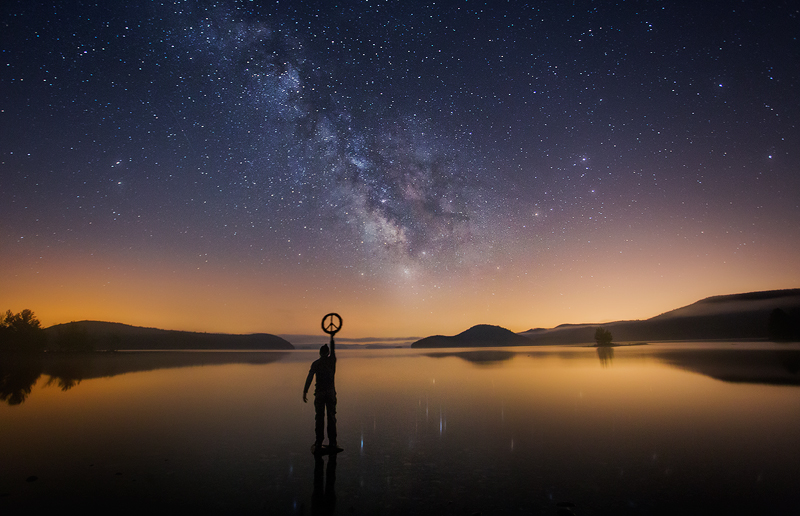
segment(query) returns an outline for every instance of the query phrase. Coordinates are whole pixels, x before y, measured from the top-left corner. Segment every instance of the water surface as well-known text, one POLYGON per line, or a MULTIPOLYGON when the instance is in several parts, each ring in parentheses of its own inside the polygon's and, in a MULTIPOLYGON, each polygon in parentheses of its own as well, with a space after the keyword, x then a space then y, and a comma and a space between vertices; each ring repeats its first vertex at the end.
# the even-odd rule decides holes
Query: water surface
POLYGON ((454 350, 341 350, 337 374, 339 442, 346 450, 335 459, 315 460, 308 450, 313 440, 314 406, 302 403, 302 385, 315 352, 183 353, 146 353, 40 358, 22 365, 3 362, 4 380, 0 416, 0 508, 37 511, 71 506, 128 512, 151 509, 280 514, 526 514, 661 514, 712 512, 778 514, 800 514, 797 480, 800 476, 800 346, 722 343, 713 345, 671 344, 616 348, 548 347, 454 350))

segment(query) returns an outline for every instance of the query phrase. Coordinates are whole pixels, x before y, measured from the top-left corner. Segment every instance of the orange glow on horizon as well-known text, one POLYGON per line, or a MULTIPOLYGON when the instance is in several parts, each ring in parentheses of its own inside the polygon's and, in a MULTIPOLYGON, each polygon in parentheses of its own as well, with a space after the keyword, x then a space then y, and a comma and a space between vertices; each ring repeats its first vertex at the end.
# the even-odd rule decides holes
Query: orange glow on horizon
POLYGON ((422 337, 435 334, 454 335, 476 324, 496 324, 517 332, 537 327, 553 327, 563 323, 602 322, 627 319, 645 319, 713 295, 798 287, 800 267, 789 249, 754 248, 745 254, 698 253, 692 241, 682 246, 649 242, 641 249, 608 250, 599 246, 590 253, 577 242, 549 252, 548 259, 526 258, 524 247, 512 252, 507 261, 476 266, 448 277, 437 277, 420 272, 410 276, 399 270, 395 277, 365 279, 356 273, 328 277, 316 270, 286 270, 245 263, 234 268, 217 265, 191 268, 176 258, 145 262, 125 256, 86 256, 76 252, 38 261, 32 266, 18 257, 11 260, 0 298, 0 308, 18 311, 30 307, 45 326, 77 320, 99 320, 166 329, 229 333, 316 334, 319 330, 319 317, 335 310, 346 319, 341 337, 422 337))

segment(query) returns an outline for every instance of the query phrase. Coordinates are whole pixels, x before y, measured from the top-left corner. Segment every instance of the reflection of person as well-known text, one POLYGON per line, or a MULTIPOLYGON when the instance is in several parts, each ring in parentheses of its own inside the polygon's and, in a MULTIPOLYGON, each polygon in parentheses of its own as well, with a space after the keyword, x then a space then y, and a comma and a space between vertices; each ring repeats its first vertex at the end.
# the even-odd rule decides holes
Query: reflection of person
POLYGON ((314 483, 314 487, 312 495, 311 510, 311 515, 331 515, 335 514, 336 499, 335 488, 336 462, 337 458, 336 454, 331 454, 328 459, 327 468, 323 479, 323 459, 321 455, 315 455, 314 483))
POLYGON ((333 449, 337 448, 336 417, 336 395, 334 379, 336 368, 335 343, 331 336, 331 346, 323 345, 320 349, 320 358, 314 361, 311 366, 305 384, 303 394, 303 401, 307 403, 307 394, 313 377, 316 376, 316 381, 314 394, 315 418, 315 430, 316 436, 314 448, 320 452, 324 438, 324 424, 325 412, 327 412, 328 423, 327 428, 329 447, 333 449))

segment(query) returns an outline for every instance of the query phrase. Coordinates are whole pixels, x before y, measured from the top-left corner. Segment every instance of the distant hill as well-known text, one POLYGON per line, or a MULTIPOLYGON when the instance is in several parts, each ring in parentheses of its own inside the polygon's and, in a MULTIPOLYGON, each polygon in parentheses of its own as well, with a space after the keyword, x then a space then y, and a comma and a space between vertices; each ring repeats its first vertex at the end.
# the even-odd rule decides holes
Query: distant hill
POLYGON ((599 324, 577 324, 563 325, 550 329, 532 329, 520 334, 531 340, 533 344, 565 344, 594 343, 594 330, 601 326, 611 331, 615 342, 665 341, 742 340, 800 340, 800 288, 709 297, 687 306, 644 320, 610 322, 599 324))
POLYGON ((612 332, 614 342, 698 341, 721 340, 771 340, 800 341, 800 289, 788 289, 709 297, 687 306, 673 310, 646 320, 620 321, 601 323, 565 324, 550 329, 538 328, 516 334, 500 326, 482 325, 475 326, 455 336, 430 336, 414 342, 411 347, 418 348, 487 347, 537 345, 594 344, 595 328, 602 327, 612 332))
POLYGON ((96 350, 175 350, 182 349, 205 350, 286 350, 295 349, 290 342, 280 337, 266 333, 244 335, 189 332, 140 327, 117 323, 94 321, 80 321, 55 325, 45 329, 51 343, 66 329, 85 331, 96 350))
POLYGON ((519 335, 499 326, 487 325, 477 325, 455 336, 443 336, 439 335, 424 338, 411 344, 411 348, 432 348, 455 347, 492 347, 529 345, 534 344, 527 338, 519 335))

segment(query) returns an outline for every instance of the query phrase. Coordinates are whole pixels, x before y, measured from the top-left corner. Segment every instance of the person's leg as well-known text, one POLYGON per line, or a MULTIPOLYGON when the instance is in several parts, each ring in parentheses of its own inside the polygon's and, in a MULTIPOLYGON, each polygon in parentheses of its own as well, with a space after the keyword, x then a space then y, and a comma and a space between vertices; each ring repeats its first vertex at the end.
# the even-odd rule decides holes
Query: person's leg
POLYGON ((314 404, 315 408, 315 443, 318 450, 321 446, 324 438, 324 414, 326 405, 325 400, 318 396, 315 396, 314 404))
POLYGON ((336 413, 336 397, 334 396, 330 399, 326 400, 326 404, 328 419, 328 426, 327 431, 328 435, 329 445, 335 447, 337 444, 336 413))

